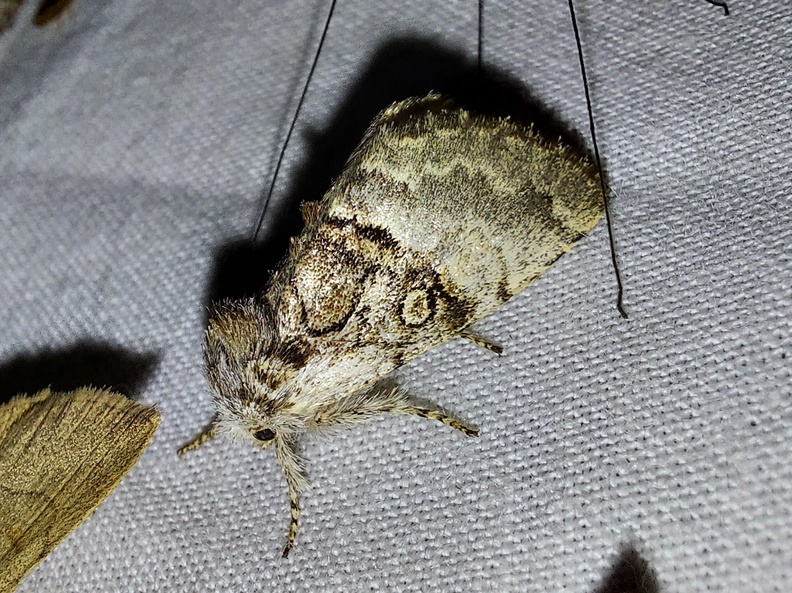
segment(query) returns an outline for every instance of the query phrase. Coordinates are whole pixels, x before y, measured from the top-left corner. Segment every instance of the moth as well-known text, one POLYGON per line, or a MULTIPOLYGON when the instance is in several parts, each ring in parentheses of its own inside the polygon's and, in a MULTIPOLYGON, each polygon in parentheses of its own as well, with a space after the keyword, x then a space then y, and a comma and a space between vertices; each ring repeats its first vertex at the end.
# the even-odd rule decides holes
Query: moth
POLYGON ((0 407, 0 593, 12 592, 24 576, 105 499, 134 464, 151 441, 159 423, 159 414, 155 408, 136 403, 121 395, 107 391, 84 387, 68 393, 53 393, 46 389, 32 396, 18 396, 0 407))
POLYGON ((435 419, 469 436, 477 436, 477 429, 435 408, 417 405, 404 389, 388 386, 381 380, 413 358, 449 340, 462 337, 498 353, 500 349, 468 328, 525 288, 590 231, 604 213, 598 170, 585 158, 560 143, 546 140, 531 127, 512 120, 473 113, 437 93, 392 104, 374 120, 338 178, 319 202, 303 203, 304 231, 292 240, 287 254, 262 293, 252 298, 222 301, 211 308, 205 336, 205 366, 217 413, 211 424, 179 453, 191 450, 220 433, 264 448, 273 447, 288 487, 291 509, 290 531, 282 556, 286 557, 294 545, 300 513, 299 497, 306 485, 305 464, 297 448, 303 434, 321 434, 333 428, 355 424, 387 412, 435 419))

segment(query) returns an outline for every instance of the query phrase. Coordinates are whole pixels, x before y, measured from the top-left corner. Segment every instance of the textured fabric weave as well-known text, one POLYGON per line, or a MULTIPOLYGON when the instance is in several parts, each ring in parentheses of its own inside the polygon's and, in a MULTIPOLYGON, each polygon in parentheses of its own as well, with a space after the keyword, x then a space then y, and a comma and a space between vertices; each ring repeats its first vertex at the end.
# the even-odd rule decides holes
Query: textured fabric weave
MULTIPOLYGON (((19 592, 78 591, 605 591, 621 559, 643 559, 663 591, 786 591, 792 581, 792 301, 791 52, 792 8, 782 1, 733 2, 731 16, 706 2, 579 2, 577 6, 604 164, 613 192, 613 219, 629 321, 618 316, 604 224, 531 287, 478 326, 479 331, 506 348, 501 358, 457 341, 433 351, 401 370, 396 378, 418 396, 438 403, 482 429, 475 441, 420 419, 390 416, 305 446, 313 488, 306 494, 299 542, 288 561, 279 559, 289 520, 286 489, 272 453, 217 440, 180 461, 174 452, 211 417, 211 401, 201 369, 201 342, 208 299, 259 285, 282 253, 300 199, 317 199, 375 111, 413 91, 463 55, 475 59, 476 2, 340 1, 255 252, 240 247, 252 234, 276 156, 319 37, 329 3, 314 0, 165 3, 150 0, 76 1, 64 19, 40 30, 30 24, 35 3, 27 1, 13 29, 0 36, 0 391, 71 389, 78 383, 106 384, 159 407, 163 421, 153 443, 117 490, 24 581, 19 592)), ((483 62, 522 83, 534 98, 587 139, 587 115, 567 6, 562 0, 485 2, 483 62)))

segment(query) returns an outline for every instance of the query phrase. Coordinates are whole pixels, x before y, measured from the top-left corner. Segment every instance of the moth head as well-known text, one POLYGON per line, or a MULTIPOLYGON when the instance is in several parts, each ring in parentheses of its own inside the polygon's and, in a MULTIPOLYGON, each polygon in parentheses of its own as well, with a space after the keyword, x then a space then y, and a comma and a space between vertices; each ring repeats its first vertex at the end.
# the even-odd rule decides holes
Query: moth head
POLYGON ((217 402, 217 413, 215 421, 215 426, 218 432, 234 440, 250 443, 261 448, 266 448, 275 440, 279 432, 271 423, 271 417, 261 411, 259 406, 253 403, 242 403, 233 400, 217 402))
POLYGON ((256 299, 222 301, 211 309, 206 332, 204 353, 207 377, 212 388, 217 414, 217 427, 220 432, 238 438, 254 441, 258 444, 269 444, 278 433, 290 430, 294 420, 287 413, 288 404, 284 395, 288 389, 288 382, 294 371, 295 348, 281 345, 273 328, 272 316, 268 305, 256 299))
POLYGON ((254 299, 222 301, 211 307, 205 334, 204 354, 206 374, 211 387, 218 414, 218 428, 232 428, 227 424, 234 419, 238 425, 238 430, 222 431, 249 435, 269 428, 249 388, 246 378, 252 360, 256 360, 269 350, 273 339, 268 308, 254 299))

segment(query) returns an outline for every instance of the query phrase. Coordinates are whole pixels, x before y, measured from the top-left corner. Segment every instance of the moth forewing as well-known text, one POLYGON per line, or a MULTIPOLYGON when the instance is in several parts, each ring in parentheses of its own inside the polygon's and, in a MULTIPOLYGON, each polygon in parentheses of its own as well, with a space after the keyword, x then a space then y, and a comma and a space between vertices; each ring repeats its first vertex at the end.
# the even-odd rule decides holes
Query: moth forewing
POLYGON ((324 198, 325 220, 337 225, 352 225, 386 239, 378 242, 383 259, 392 253, 416 260, 411 274, 432 276, 441 286, 434 287, 456 299, 455 309, 465 318, 450 318, 442 329, 442 340, 458 336, 460 321, 465 326, 483 317, 527 286, 594 226, 604 211, 596 168, 567 147, 546 140, 531 128, 508 119, 472 114, 436 94, 395 104, 379 117, 337 181, 324 198), (423 259, 430 270, 417 269, 423 259))
POLYGON ((0 545, 0 592, 12 591, 20 580, 109 495, 133 465, 151 441, 159 423, 159 414, 156 409, 136 403, 123 396, 107 391, 88 388, 81 388, 69 393, 51 393, 48 388, 32 396, 18 396, 0 407, 0 545))
POLYGON ((422 353, 450 339, 464 337, 492 349, 497 348, 465 329, 526 287, 594 226, 604 211, 597 171, 587 160, 561 144, 547 141, 530 127, 509 119, 475 114, 436 94, 398 102, 379 114, 322 201, 304 205, 305 229, 291 244, 287 257, 275 272, 262 296, 223 303, 212 310, 206 336, 206 365, 217 409, 216 427, 204 432, 193 444, 201 444, 216 431, 243 437, 265 446, 273 443, 289 489, 292 519, 285 557, 295 541, 299 511, 299 494, 305 484, 304 464, 296 449, 302 434, 360 422, 384 412, 411 414, 440 421, 471 436, 477 430, 437 410, 416 405, 405 392, 378 383, 392 371, 422 353))

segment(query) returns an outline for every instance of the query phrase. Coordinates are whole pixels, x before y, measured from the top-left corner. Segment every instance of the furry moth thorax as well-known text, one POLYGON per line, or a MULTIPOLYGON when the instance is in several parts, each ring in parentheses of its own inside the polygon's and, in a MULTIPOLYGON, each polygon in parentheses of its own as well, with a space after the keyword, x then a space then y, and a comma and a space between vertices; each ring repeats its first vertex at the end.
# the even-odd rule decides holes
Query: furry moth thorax
POLYGON ((444 342, 461 336, 495 352, 500 349, 466 329, 526 287, 584 236, 600 218, 604 209, 596 168, 561 143, 549 142, 532 129, 514 121, 470 113, 437 94, 396 103, 378 115, 338 178, 320 202, 303 203, 304 231, 292 241, 287 256, 273 274, 264 292, 253 298, 219 303, 211 310, 205 345, 206 370, 216 406, 216 421, 181 452, 196 447, 218 432, 255 442, 263 448, 273 445, 288 485, 291 504, 291 526, 285 556, 296 539, 300 492, 305 486, 304 465, 296 450, 301 434, 356 423, 388 411, 435 419, 469 435, 477 434, 473 428, 433 408, 419 406, 402 390, 381 383, 397 367, 444 342))

